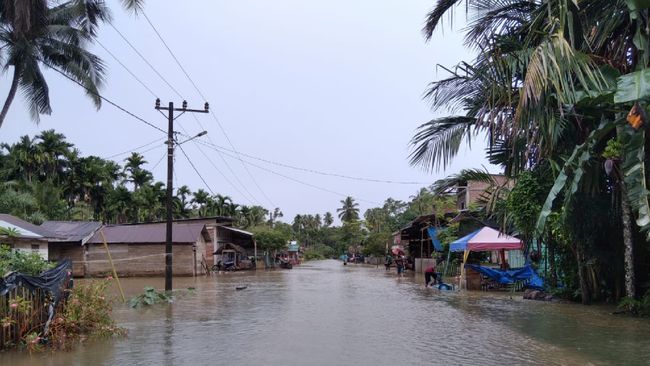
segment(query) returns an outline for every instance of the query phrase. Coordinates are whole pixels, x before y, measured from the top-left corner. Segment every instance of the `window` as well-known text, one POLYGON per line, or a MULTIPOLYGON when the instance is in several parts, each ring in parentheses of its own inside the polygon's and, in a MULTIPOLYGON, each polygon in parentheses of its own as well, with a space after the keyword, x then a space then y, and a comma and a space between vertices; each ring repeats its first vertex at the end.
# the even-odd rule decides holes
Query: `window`
POLYGON ((32 244, 31 247, 32 252, 39 252, 40 250, 40 245, 38 244, 32 244))

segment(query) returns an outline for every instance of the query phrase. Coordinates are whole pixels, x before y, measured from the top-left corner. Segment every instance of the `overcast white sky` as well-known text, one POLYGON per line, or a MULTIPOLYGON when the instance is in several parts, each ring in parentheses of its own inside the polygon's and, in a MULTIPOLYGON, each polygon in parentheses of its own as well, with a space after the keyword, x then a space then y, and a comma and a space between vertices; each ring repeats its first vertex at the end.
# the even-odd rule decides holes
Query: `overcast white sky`
MULTIPOLYGON (((463 46, 458 26, 437 36, 427 45, 420 31, 426 14, 436 2, 432 0, 280 0, 194 1, 149 0, 145 10, 206 97, 236 149, 243 153, 286 164, 333 173, 387 180, 431 182, 464 168, 486 166, 482 142, 473 142, 471 151, 465 148, 447 171, 430 174, 407 165, 408 143, 418 125, 442 114, 433 113, 421 98, 428 82, 445 76, 444 70, 436 70, 436 64, 451 66, 472 56, 463 46)), ((214 150, 201 148, 232 184, 227 181, 192 142, 182 146, 215 193, 230 195, 237 203, 280 207, 289 223, 296 214, 334 212, 346 194, 358 199, 362 210, 378 205, 389 197, 406 201, 420 186, 372 183, 322 176, 255 161, 258 166, 338 194, 319 190, 250 165, 248 169, 264 193, 255 184, 240 161, 224 156, 232 172, 214 150)), ((106 157, 143 145, 165 135, 107 104, 98 112, 80 88, 53 72, 47 73, 54 113, 35 125, 18 95, 0 132, 0 142, 16 142, 19 136, 53 128, 62 133, 85 154, 106 157)), ((201 108, 204 102, 158 40, 144 18, 130 16, 121 10, 117 0, 108 1, 114 10, 114 24, 187 100, 190 107, 201 108)), ((98 46, 94 49, 108 65, 108 81, 101 93, 127 109, 166 130, 166 119, 153 109, 155 98, 126 72, 111 56, 98 46)), ((165 105, 170 100, 180 105, 181 99, 136 55, 110 26, 103 26, 99 40, 150 87, 165 105)), ((194 190, 206 187, 177 149, 175 186, 186 184, 194 190)), ((229 148, 229 144, 213 117, 199 113, 197 117, 213 143, 229 148)), ((165 154, 163 143, 157 143, 154 149, 143 153, 157 180, 165 181, 165 163, 154 166, 165 154)), ((179 117, 176 123, 193 135, 202 129, 191 115, 179 117)), ((0 98, 4 101, 10 80, 5 72, 0 88, 0 98)), ((122 160, 126 154, 113 159, 122 160)))

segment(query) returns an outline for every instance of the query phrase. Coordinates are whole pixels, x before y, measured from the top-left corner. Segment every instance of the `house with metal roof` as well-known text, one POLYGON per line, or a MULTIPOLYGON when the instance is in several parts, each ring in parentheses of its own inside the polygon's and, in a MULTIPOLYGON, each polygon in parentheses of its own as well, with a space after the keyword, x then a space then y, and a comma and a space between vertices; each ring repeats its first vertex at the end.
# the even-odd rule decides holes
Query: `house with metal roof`
MULTIPOLYGON (((110 225, 102 227, 86 242, 85 276, 102 276, 110 274, 112 270, 107 251, 107 247, 117 272, 119 276, 163 276, 165 272, 165 258, 166 224, 161 222, 135 225, 110 225)), ((174 276, 191 276, 205 273, 210 261, 205 257, 206 247, 212 246, 210 235, 204 223, 198 222, 173 222, 172 245, 173 264, 172 271, 174 276)))
POLYGON ((48 241, 56 235, 43 228, 8 214, 0 214, 0 227, 11 231, 13 235, 0 235, 0 244, 9 245, 12 249, 19 250, 26 252, 34 252, 40 254, 44 259, 48 260, 48 241))
POLYGON ((78 277, 82 277, 86 275, 86 268, 87 246, 85 245, 102 226, 101 222, 85 221, 47 221, 39 226, 56 236, 49 239, 49 259, 53 261, 59 261, 68 258, 72 260, 73 266, 73 276, 78 277))

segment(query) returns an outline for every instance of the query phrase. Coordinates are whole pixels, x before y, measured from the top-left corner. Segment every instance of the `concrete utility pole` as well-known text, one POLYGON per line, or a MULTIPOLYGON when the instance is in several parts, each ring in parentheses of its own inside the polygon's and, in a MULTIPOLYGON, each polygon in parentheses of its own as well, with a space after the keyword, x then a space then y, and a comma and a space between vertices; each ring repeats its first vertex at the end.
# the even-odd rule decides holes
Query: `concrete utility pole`
MULTIPOLYGON (((156 99, 155 105, 155 109, 160 111, 163 110, 168 110, 168 137, 167 141, 168 149, 166 197, 166 235, 165 258, 165 291, 172 291, 172 247, 173 217, 172 210, 173 188, 173 167, 174 151, 175 133, 173 129, 174 120, 186 112, 205 113, 209 113, 209 104, 205 102, 203 110, 188 109, 186 100, 182 102, 182 108, 174 108, 173 102, 169 102, 169 107, 160 107, 160 99, 156 99), (181 112, 178 116, 174 117, 175 110, 181 112)), ((208 132, 204 131, 195 136, 177 144, 179 145, 183 143, 206 134, 208 132)))

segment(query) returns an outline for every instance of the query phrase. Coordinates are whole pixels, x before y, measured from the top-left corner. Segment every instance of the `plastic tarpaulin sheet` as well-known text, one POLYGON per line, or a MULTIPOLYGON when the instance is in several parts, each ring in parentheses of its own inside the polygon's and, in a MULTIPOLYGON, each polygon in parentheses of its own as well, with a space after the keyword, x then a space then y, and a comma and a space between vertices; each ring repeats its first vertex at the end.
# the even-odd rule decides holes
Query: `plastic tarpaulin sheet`
POLYGON ((477 230, 455 241, 450 244, 450 251, 457 252, 461 252, 466 250, 467 249, 468 241, 476 235, 480 230, 477 230))
POLYGON ((442 245, 440 241, 437 238, 438 229, 434 227, 429 227, 427 230, 432 242, 434 250, 437 251, 442 251, 442 245))
POLYGON ((544 290, 543 286, 544 284, 542 279, 529 264, 519 269, 507 270, 503 270, 471 264, 466 264, 464 268, 470 268, 492 279, 501 284, 513 284, 522 281, 528 281, 525 287, 527 287, 539 290, 544 290))
POLYGON ((65 290, 71 288, 73 284, 72 275, 72 262, 68 259, 64 259, 54 268, 43 272, 38 276, 32 276, 24 274, 18 272, 14 272, 3 278, 0 278, 0 297, 6 296, 11 291, 18 287, 24 288, 31 292, 41 290, 47 293, 50 298, 46 302, 48 313, 48 319, 44 328, 43 334, 47 333, 50 324, 55 314, 55 310, 58 304, 66 295, 65 290))

